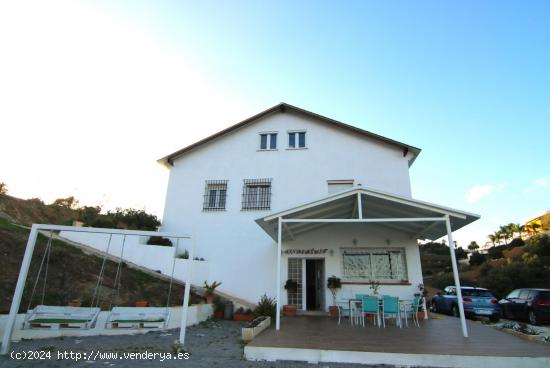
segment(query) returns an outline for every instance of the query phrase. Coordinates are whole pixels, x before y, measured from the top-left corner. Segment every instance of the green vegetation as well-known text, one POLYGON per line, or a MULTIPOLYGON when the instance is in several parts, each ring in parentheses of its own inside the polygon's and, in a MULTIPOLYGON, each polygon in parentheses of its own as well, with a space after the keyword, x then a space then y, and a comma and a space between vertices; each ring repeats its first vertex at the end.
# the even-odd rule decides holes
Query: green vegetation
POLYGON ((270 298, 265 294, 264 294, 259 301, 257 306, 254 311, 254 314, 258 316, 270 316, 272 319, 275 318, 276 307, 276 303, 274 298, 270 298))
POLYGON ((3 183, 5 182, 0 182, 0 195, 6 195, 8 193, 8 189, 7 184, 3 183))

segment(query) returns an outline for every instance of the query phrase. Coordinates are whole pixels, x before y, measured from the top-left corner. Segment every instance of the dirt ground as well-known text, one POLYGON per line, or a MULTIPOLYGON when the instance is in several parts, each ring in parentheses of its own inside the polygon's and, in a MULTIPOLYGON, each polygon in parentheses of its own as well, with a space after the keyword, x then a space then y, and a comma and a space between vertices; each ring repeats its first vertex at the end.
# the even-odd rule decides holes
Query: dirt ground
POLYGON ((212 320, 187 329, 187 344, 186 348, 190 358, 186 360, 161 360, 160 356, 155 359, 124 359, 121 354, 150 352, 163 353, 173 353, 172 348, 174 341, 178 336, 179 331, 175 330, 150 332, 144 335, 126 336, 106 336, 79 338, 62 338, 21 341, 12 345, 11 350, 21 354, 39 350, 51 352, 51 359, 46 358, 42 360, 17 360, 10 357, 0 357, 0 366, 8 368, 38 366, 46 367, 183 367, 204 368, 218 367, 229 368, 238 367, 279 368, 302 367, 319 368, 388 367, 383 365, 373 366, 350 364, 335 364, 329 363, 311 364, 299 362, 250 362, 243 359, 243 344, 240 339, 240 330, 245 322, 222 321, 212 320), (118 359, 91 359, 82 357, 79 361, 72 359, 58 359, 58 352, 73 352, 73 358, 75 353, 94 355, 96 350, 102 353, 118 353, 118 359))

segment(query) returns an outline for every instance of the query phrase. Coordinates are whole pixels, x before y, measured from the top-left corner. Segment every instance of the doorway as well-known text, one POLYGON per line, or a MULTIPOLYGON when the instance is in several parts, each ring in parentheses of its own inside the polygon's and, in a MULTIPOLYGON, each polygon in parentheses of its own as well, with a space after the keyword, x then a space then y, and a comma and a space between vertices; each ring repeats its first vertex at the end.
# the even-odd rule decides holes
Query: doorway
POLYGON ((324 259, 305 259, 306 267, 306 305, 306 309, 314 311, 319 310, 324 310, 324 304, 325 297, 324 292, 325 288, 324 281, 324 259))

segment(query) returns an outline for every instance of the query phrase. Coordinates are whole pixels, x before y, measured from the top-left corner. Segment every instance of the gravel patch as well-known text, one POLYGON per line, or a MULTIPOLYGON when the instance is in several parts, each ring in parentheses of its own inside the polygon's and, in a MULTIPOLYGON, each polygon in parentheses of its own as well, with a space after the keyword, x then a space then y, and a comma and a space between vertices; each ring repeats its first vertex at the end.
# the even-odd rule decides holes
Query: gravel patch
MULTIPOLYGON (((77 338, 71 337, 49 339, 27 340, 12 344, 11 349, 16 353, 23 354, 30 351, 43 351, 43 359, 37 359, 17 360, 10 357, 0 357, 0 367, 6 368, 27 367, 38 365, 44 367, 86 367, 90 368, 117 367, 123 368, 138 367, 179 367, 208 368, 217 367, 230 368, 237 367, 266 368, 298 368, 302 367, 337 368, 368 367, 364 365, 331 363, 310 364, 302 362, 252 362, 244 360, 243 349, 244 345, 240 337, 242 328, 246 322, 210 320, 197 325, 187 328, 186 337, 187 342, 186 351, 190 355, 187 360, 163 360, 158 356, 154 359, 123 359, 123 354, 138 353, 174 353, 174 343, 178 336, 179 330, 157 331, 139 335, 115 336, 98 336, 77 338), (111 353, 118 353, 117 359, 96 356, 95 360, 88 357, 92 351, 98 351, 102 354, 111 353), (73 359, 60 359, 58 353, 73 352, 73 359), (80 354, 80 360, 76 362, 76 354, 80 354), (51 358, 45 357, 46 352, 50 352, 51 358)), ((390 367, 386 365, 371 366, 377 368, 390 367)))

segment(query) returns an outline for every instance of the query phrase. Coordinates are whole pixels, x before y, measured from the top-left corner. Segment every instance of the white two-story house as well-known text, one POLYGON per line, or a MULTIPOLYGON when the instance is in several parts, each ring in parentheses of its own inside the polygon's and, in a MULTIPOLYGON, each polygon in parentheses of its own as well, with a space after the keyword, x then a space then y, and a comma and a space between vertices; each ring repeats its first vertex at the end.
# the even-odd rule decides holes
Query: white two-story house
POLYGON ((369 291, 369 282, 375 280, 381 283, 381 293, 411 298, 423 281, 417 239, 436 239, 447 234, 446 223, 455 230, 477 219, 476 215, 416 200, 411 197, 409 168, 420 153, 419 149, 287 104, 282 103, 159 160, 170 172, 162 230, 170 232, 184 232, 191 228, 196 241, 196 255, 208 260, 210 281, 222 281, 221 291, 253 303, 257 302, 263 294, 278 298, 279 304, 296 304, 300 310, 328 310, 333 298, 326 288, 326 279, 332 275, 340 277, 343 285, 338 295, 347 296, 369 291), (298 282, 298 290, 287 294, 284 285, 288 278, 298 282))

